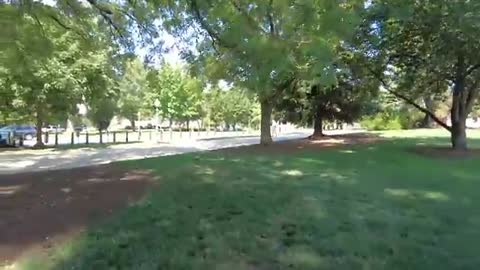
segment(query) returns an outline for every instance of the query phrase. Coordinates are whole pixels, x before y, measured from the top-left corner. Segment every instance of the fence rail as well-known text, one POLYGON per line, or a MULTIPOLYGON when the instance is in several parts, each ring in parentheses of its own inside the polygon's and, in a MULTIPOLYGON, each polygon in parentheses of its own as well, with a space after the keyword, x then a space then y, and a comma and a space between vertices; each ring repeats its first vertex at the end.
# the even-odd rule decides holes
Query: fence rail
MULTIPOLYGON (((206 130, 197 130, 193 129, 180 131, 169 129, 162 129, 158 130, 125 130, 94 132, 84 131, 86 132, 42 132, 42 141, 45 145, 55 147, 64 146, 104 144, 115 144, 145 142, 166 143, 187 140, 212 139, 217 138, 239 137, 242 136, 258 136, 261 132, 257 130, 228 131, 206 130)), ((23 136, 15 136, 10 133, 6 139, 7 144, 18 146, 32 146, 36 143, 36 138, 27 141, 23 136)), ((281 126, 272 126, 271 131, 273 138, 283 133, 294 131, 296 128, 290 125, 281 126)), ((326 130, 343 129, 343 126, 328 125, 324 127, 326 130)))
MULTIPOLYGON (((249 136, 258 135, 260 131, 254 130, 232 131, 225 131, 205 130, 201 131, 192 129, 187 131, 161 130, 136 130, 91 132, 42 132, 41 138, 43 143, 48 146, 64 146, 83 145, 106 144, 117 144, 143 142, 152 142, 165 143, 186 140, 193 140, 226 137, 249 136)), ((6 143, 15 146, 32 146, 37 142, 35 137, 27 141, 24 136, 15 136, 9 132, 6 143)))

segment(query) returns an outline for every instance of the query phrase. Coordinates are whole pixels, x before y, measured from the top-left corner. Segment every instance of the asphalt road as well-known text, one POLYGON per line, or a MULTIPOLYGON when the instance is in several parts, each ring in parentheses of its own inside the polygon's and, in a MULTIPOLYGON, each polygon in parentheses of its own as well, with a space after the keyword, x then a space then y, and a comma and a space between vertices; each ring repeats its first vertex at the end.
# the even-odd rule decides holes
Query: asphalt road
MULTIPOLYGON (((211 150, 248 145, 259 144, 259 136, 251 136, 249 137, 237 137, 210 139, 180 139, 167 143, 148 142, 113 145, 103 148, 84 148, 63 150, 57 149, 29 150, 18 150, 4 151, 0 152, 0 175, 6 175, 16 173, 71 168, 110 163, 115 161, 141 159, 145 158, 211 150)), ((274 138, 275 141, 287 140, 304 138, 311 134, 310 130, 299 131, 286 133, 274 138)))

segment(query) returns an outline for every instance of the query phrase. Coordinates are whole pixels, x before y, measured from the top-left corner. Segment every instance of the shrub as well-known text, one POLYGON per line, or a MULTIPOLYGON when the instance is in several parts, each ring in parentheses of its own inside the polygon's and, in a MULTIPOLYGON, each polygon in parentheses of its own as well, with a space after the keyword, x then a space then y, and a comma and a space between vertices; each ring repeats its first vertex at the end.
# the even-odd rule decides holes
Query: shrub
POLYGON ((362 127, 368 130, 398 130, 402 129, 402 126, 400 117, 398 114, 386 113, 382 112, 384 113, 378 113, 374 115, 365 117, 360 122, 362 127))
POLYGON ((399 112, 400 122, 400 123, 403 129, 410 129, 417 128, 421 127, 423 119, 425 118, 425 114, 416 109, 412 108, 404 108, 399 112))

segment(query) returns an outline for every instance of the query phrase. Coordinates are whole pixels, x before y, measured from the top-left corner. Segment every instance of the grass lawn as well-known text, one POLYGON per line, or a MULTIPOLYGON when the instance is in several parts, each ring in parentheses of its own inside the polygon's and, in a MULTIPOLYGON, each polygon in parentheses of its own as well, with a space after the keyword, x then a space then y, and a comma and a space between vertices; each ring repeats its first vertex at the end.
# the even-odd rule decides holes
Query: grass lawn
MULTIPOLYGON (((350 146, 322 151, 305 150, 282 155, 259 152, 231 153, 227 151, 166 157, 118 163, 119 165, 150 169, 157 178, 158 183, 143 200, 100 224, 93 225, 83 236, 53 251, 48 258, 26 260, 19 265, 21 270, 93 269, 97 270, 224 269, 232 270, 241 269, 263 270, 278 269, 386 269, 393 270, 420 269, 480 269, 480 186, 478 170, 480 159, 456 160, 425 158, 405 150, 420 141, 438 144, 448 143, 447 135, 437 131, 386 132, 386 137, 396 137, 396 140, 367 145, 350 146)), ((470 140, 471 145, 480 145, 480 140, 470 140)), ((480 138, 477 131, 474 136, 480 138)))

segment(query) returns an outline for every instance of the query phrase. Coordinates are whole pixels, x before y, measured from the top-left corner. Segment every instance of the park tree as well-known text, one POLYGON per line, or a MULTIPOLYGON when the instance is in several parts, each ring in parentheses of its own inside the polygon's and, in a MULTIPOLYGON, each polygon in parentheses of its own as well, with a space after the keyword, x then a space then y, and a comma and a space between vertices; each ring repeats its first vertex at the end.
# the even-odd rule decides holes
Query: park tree
POLYGON ((312 138, 324 137, 323 128, 325 121, 334 122, 352 123, 362 117, 363 107, 370 95, 364 92, 353 84, 346 78, 341 78, 335 85, 324 88, 320 85, 311 85, 310 100, 313 113, 314 131, 312 138))
POLYGON ((201 112, 201 103, 202 99, 203 85, 201 81, 185 73, 182 79, 182 90, 178 94, 180 107, 180 111, 178 113, 178 119, 187 123, 187 129, 191 128, 190 127, 190 121, 195 120, 200 118, 201 112))
POLYGON ((110 125, 111 121, 115 115, 118 109, 116 101, 114 97, 105 96, 91 101, 90 105, 88 109, 87 116, 97 129, 101 132, 104 130, 107 130, 110 125))
POLYGON ((326 123, 352 123, 360 118, 365 112, 368 106, 368 101, 375 97, 376 93, 375 88, 362 88, 362 84, 358 79, 357 81, 349 74, 343 73, 337 75, 337 82, 326 86, 315 81, 301 81, 285 95, 283 99, 277 104, 276 109, 280 111, 284 111, 284 119, 294 123, 309 124, 313 122, 314 132, 310 138, 313 139, 324 137, 323 129, 326 123))
POLYGON ((73 23, 81 23, 77 19, 73 19, 66 15, 60 18, 59 6, 48 6, 41 2, 33 2, 28 8, 22 3, 11 0, 10 4, 0 6, 1 14, 7 14, 16 24, 8 34, 6 43, 15 45, 2 46, 2 57, 0 61, 2 76, 3 91, 8 91, 8 99, 7 103, 15 112, 19 112, 35 122, 37 130, 37 146, 42 146, 41 129, 48 119, 56 118, 60 115, 75 114, 79 103, 88 102, 96 97, 105 95, 113 74, 111 45, 111 37, 106 28, 97 22, 95 18, 85 14, 81 21, 82 26, 73 23), (92 32, 88 36, 79 29, 88 29, 92 32), (71 23, 71 27, 66 27, 62 22, 71 23))
POLYGON ((147 78, 148 72, 141 61, 138 59, 134 59, 127 61, 123 75, 118 85, 119 91, 118 112, 120 116, 129 120, 133 128, 135 129, 135 122, 138 118, 140 112, 144 106, 144 99, 149 87, 147 78))
POLYGON ((250 94, 247 90, 240 88, 235 87, 233 88, 222 92, 223 113, 223 117, 224 121, 227 126, 232 126, 235 130, 238 124, 246 126, 251 122, 252 114, 252 108, 254 105, 254 101, 250 94))
POLYGON ((206 95, 206 99, 205 102, 207 107, 207 111, 206 115, 208 116, 207 122, 212 123, 216 126, 218 126, 223 123, 226 127, 231 127, 235 130, 238 125, 248 126, 252 122, 253 116, 253 109, 256 103, 250 92, 242 88, 236 87, 231 87, 233 88, 223 90, 217 87, 213 87, 206 95))
MULTIPOLYGON (((285 0, 275 1, 232 1, 218 0, 212 1, 182 0, 168 2, 160 7, 167 30, 190 41, 196 47, 194 52, 186 53, 187 59, 204 66, 206 73, 215 74, 214 78, 222 78, 255 92, 261 105, 261 143, 267 144, 272 141, 270 132, 271 116, 274 103, 299 75, 317 76, 332 68, 332 60, 336 57, 332 53, 332 49, 344 36, 348 36, 355 27, 355 11, 363 6, 363 1, 344 1, 340 3, 331 0, 298 2, 285 0)), ((321 76, 323 80, 328 80, 328 76, 321 76)))
POLYGON ((155 100, 158 100, 160 104, 159 111, 163 118, 169 120, 170 126, 176 121, 188 122, 198 116, 199 112, 199 107, 201 100, 203 87, 200 81, 195 78, 190 76, 180 68, 166 64, 158 70, 152 71, 149 77, 149 83, 150 87, 147 96, 147 103, 150 108, 154 108, 155 100))
POLYGON ((477 99, 480 88, 480 45, 478 41, 480 37, 480 1, 460 1, 438 0, 419 1, 409 0, 402 1, 390 0, 373 1, 368 10, 360 35, 363 42, 360 49, 365 60, 363 64, 369 66, 372 72, 382 84, 383 88, 426 114, 439 125, 450 132, 452 148, 456 150, 467 150, 466 120, 477 99), (447 91, 451 94, 450 114, 451 126, 436 116, 434 111, 418 101, 421 97, 445 93, 447 91))
POLYGON ((223 104, 221 96, 223 91, 217 87, 211 87, 208 91, 204 92, 203 97, 205 112, 205 116, 203 120, 204 125, 209 129, 213 125, 216 129, 223 121, 223 104))

